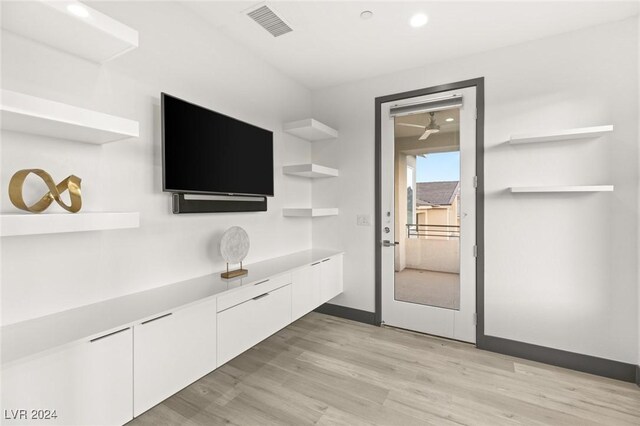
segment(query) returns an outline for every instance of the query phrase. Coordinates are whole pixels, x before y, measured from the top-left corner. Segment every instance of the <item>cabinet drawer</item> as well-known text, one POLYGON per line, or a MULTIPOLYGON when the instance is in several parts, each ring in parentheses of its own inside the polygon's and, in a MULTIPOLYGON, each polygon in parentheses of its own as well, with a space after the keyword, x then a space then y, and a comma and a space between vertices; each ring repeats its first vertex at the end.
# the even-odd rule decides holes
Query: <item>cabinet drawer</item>
POLYGON ((217 307, 218 313, 231 307, 252 299, 253 298, 276 289, 283 286, 291 283, 292 279, 292 273, 287 273, 278 276, 272 277, 238 289, 227 295, 222 295, 218 296, 217 307))
POLYGON ((2 368, 2 391, 3 425, 121 425, 131 420, 133 404, 132 331, 127 328, 35 358, 10 364, 2 368), (31 410, 55 410, 56 418, 40 419, 32 417, 31 410), (20 410, 26 410, 25 417, 20 418, 20 410))
POLYGON ((293 272, 292 283, 292 321, 296 320, 310 312, 321 304, 321 263, 320 261, 308 266, 297 270, 293 272))
POLYGON ((291 285, 286 285, 270 292, 263 293, 245 302, 218 313, 217 325, 218 329, 218 366, 222 365, 289 324, 291 320, 291 285))
POLYGON ((336 255, 336 256, 323 260, 321 264, 321 274, 322 278, 321 293, 321 298, 323 303, 328 301, 343 292, 343 255, 336 255))
POLYGON ((134 416, 139 415, 213 370, 216 368, 216 322, 217 316, 215 299, 154 318, 134 326, 134 416))

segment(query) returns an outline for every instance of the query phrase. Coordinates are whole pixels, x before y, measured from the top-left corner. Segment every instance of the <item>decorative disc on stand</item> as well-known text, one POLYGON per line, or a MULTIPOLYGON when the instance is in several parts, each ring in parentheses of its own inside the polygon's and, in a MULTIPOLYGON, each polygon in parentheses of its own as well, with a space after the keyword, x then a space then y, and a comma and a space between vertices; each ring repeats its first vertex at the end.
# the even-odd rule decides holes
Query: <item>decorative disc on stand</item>
POLYGON ((237 226, 233 226, 225 231, 220 242, 220 252, 227 265, 227 271, 220 274, 224 278, 232 278, 245 275, 249 272, 242 268, 242 262, 247 255, 249 250, 250 244, 248 235, 244 229, 237 226), (235 264, 240 263, 240 268, 229 272, 229 263, 235 264))

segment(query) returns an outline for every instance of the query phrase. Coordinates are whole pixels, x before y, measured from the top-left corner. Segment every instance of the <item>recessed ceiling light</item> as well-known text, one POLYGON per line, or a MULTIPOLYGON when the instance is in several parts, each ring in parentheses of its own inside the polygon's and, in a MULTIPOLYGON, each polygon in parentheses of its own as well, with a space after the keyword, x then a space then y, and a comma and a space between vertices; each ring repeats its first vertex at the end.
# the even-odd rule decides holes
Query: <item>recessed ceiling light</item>
POLYGON ((373 12, 368 10, 362 11, 360 15, 361 19, 366 20, 371 19, 373 16, 373 12))
POLYGON ((78 3, 73 3, 68 5, 67 6, 67 10, 72 14, 76 16, 81 18, 85 18, 89 17, 89 11, 82 5, 78 3))
POLYGON ((410 21, 410 25, 415 28, 424 26, 428 21, 428 19, 427 15, 423 14, 416 14, 411 17, 410 21))
POLYGON ((453 122, 454 120, 454 118, 450 118, 452 117, 448 118, 444 121, 449 122, 453 122))

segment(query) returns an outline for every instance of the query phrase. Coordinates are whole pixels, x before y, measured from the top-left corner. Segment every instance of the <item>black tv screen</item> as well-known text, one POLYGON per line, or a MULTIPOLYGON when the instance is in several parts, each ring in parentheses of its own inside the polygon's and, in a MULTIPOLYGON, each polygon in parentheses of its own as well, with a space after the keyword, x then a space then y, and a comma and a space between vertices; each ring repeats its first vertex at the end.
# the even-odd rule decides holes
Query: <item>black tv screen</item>
POLYGON ((163 190, 167 192, 182 193, 234 194, 274 196, 273 147, 273 136, 272 132, 162 93, 163 165, 163 190))

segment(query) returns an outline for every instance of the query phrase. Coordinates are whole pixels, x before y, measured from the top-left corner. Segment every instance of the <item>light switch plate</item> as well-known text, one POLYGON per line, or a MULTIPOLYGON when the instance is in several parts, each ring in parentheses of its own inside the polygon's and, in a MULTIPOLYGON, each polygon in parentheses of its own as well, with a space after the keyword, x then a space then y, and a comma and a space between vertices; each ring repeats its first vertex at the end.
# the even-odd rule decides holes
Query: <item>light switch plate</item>
POLYGON ((371 219, 370 215, 366 214, 361 214, 357 215, 357 225, 360 226, 371 226, 371 219))

